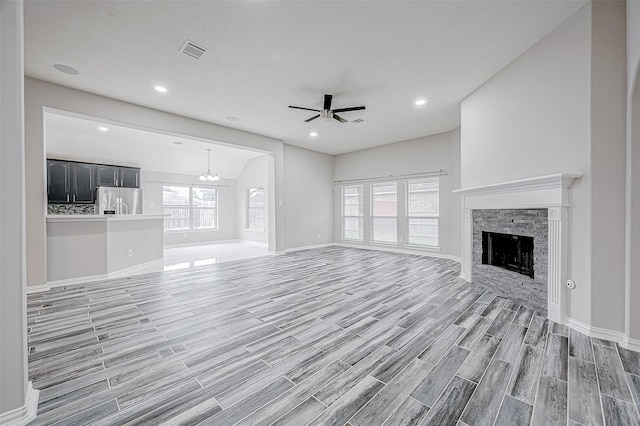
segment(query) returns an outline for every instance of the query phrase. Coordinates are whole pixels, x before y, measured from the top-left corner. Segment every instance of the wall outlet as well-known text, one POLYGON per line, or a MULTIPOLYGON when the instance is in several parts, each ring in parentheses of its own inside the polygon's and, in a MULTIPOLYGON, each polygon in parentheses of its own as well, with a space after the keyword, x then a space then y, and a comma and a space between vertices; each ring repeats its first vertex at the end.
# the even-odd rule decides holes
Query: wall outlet
POLYGON ((128 256, 131 257, 133 256, 133 252, 130 248, 128 251, 128 256))
POLYGON ((404 241, 404 237, 400 236, 402 237, 399 237, 399 242, 403 242, 404 241))
POLYGON ((321 238, 321 234, 319 232, 317 235, 317 239, 320 239, 321 238))

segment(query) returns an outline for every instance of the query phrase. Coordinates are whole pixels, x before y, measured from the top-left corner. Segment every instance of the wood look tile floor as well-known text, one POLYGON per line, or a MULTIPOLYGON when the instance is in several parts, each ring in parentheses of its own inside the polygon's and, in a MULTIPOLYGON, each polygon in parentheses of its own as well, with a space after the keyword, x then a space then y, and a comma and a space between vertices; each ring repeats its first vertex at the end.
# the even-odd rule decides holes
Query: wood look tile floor
POLYGON ((280 255, 58 288, 28 296, 29 376, 41 395, 34 425, 121 425, 125 424, 212 425, 595 425, 640 425, 640 355, 605 340, 592 339, 548 320, 530 309, 459 279, 459 264, 449 260, 348 248, 332 247, 280 255))

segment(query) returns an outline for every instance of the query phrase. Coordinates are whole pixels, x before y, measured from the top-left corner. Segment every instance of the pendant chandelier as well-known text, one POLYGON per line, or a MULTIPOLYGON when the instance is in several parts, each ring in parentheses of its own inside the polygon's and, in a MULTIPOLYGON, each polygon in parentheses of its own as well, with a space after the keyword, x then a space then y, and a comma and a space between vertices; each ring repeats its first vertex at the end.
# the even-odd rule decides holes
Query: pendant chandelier
POLYGON ((210 167, 210 153, 211 149, 207 149, 208 153, 207 171, 206 175, 202 172, 198 180, 205 181, 217 181, 220 179, 217 174, 213 175, 211 174, 210 167))

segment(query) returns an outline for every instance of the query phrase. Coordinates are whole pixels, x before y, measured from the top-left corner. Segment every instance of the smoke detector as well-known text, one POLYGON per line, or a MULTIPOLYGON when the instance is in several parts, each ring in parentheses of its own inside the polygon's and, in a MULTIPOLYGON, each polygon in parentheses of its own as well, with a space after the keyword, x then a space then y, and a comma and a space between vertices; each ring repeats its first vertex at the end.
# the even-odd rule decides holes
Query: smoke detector
POLYGON ((202 56, 208 49, 205 48, 187 39, 179 51, 195 59, 199 60, 202 56))

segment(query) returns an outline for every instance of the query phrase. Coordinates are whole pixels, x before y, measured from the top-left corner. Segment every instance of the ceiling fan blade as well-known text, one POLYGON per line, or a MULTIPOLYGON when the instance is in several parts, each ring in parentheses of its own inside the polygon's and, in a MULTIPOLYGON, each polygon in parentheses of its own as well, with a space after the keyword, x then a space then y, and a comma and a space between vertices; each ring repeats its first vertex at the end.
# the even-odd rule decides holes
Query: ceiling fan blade
POLYGON ((329 110, 331 109, 332 95, 326 94, 324 96, 324 110, 329 110))
POLYGON ((319 114, 317 115, 316 115, 304 121, 305 122, 309 122, 320 117, 320 114, 319 114))
POLYGON ((333 114, 333 118, 337 120, 342 123, 346 123, 347 121, 347 120, 335 114, 333 114))
POLYGON ((289 106, 289 108, 304 110, 312 111, 316 112, 320 112, 320 110, 307 108, 303 107, 293 106, 289 106))
POLYGON ((360 110, 364 110, 365 108, 365 106, 359 106, 355 107, 341 108, 333 110, 334 113, 344 112, 360 110))

